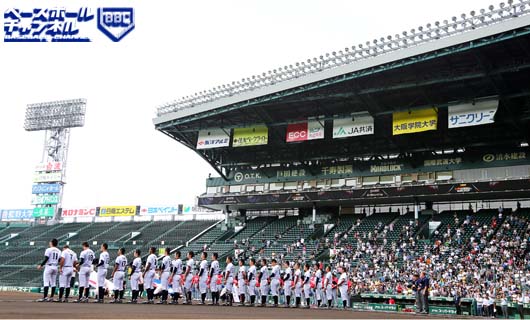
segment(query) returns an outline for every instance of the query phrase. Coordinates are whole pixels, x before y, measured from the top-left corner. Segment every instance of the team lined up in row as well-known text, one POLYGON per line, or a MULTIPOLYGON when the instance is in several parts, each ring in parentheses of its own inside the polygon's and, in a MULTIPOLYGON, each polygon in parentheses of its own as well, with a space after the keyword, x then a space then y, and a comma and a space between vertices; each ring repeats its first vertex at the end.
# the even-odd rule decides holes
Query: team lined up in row
MULTIPOLYGON (((143 281, 143 287, 147 293, 147 304, 153 304, 155 295, 154 279, 157 271, 159 271, 161 304, 168 304, 169 288, 173 288, 170 304, 177 304, 182 295, 185 304, 192 304, 192 290, 195 283, 194 278, 198 277, 198 288, 201 295, 200 304, 205 304, 207 293, 210 292, 213 305, 219 305, 220 294, 223 288, 226 295, 226 305, 233 305, 235 290, 239 293, 240 304, 245 305, 246 295, 250 296, 250 305, 254 305, 257 294, 261 299, 261 306, 266 306, 269 294, 273 297, 273 305, 278 307, 281 288, 283 290, 286 305, 290 307, 293 294, 295 298, 294 307, 301 307, 302 298, 305 298, 305 307, 310 307, 310 296, 314 294, 315 305, 320 307, 324 299, 326 306, 331 307, 335 294, 334 288, 338 289, 343 306, 347 307, 348 295, 348 276, 344 268, 339 268, 340 277, 335 279, 329 266, 325 268, 325 275, 319 265, 311 267, 307 264, 302 267, 298 262, 292 265, 285 260, 282 269, 275 259, 271 259, 271 268, 270 272, 266 259, 260 260, 259 271, 255 259, 250 259, 248 269, 243 259, 238 261, 238 268, 236 273, 232 257, 227 257, 225 271, 221 273, 217 253, 213 253, 208 263, 208 253, 202 252, 198 272, 195 266, 194 253, 189 251, 184 264, 179 250, 174 253, 174 260, 170 256, 170 248, 166 248, 161 263, 157 266, 156 248, 151 247, 144 269, 142 267, 141 253, 138 249, 134 251, 134 260, 130 263, 129 278, 132 295, 130 303, 137 303, 140 292, 140 285, 143 281)), ((89 281, 92 264, 97 270, 98 293, 96 302, 102 303, 105 292, 105 281, 110 260, 107 244, 101 244, 101 251, 98 260, 87 242, 83 243, 83 248, 78 261, 76 253, 64 245, 62 253, 57 247, 57 240, 53 239, 45 253, 45 258, 38 269, 44 267, 44 297, 40 301, 53 300, 57 275, 59 275, 59 301, 67 301, 75 270, 79 275, 79 299, 75 302, 88 302, 90 285, 89 281), (50 299, 48 299, 48 288, 52 289, 50 299)), ((111 276, 114 287, 114 300, 110 303, 121 303, 124 295, 124 283, 128 265, 124 248, 119 248, 111 276)))

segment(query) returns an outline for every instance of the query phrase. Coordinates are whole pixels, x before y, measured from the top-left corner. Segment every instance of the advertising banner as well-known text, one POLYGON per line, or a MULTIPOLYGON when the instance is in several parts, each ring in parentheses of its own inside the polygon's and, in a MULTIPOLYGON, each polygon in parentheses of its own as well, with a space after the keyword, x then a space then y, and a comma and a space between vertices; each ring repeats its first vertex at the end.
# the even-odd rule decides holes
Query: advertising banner
POLYGON ((61 162, 48 162, 46 163, 41 163, 37 165, 36 164, 35 170, 36 172, 55 171, 61 171, 63 167, 63 163, 61 162))
POLYGON ((53 183, 51 184, 34 184, 32 187, 32 194, 45 194, 56 193, 60 193, 61 184, 53 183))
POLYGON ((57 204, 59 201, 59 195, 57 194, 42 194, 40 195, 34 195, 33 194, 31 203, 34 205, 51 204, 57 204))
POLYGON ((64 217, 87 217, 92 216, 92 217, 96 215, 96 208, 79 208, 77 209, 62 209, 61 216, 64 217))
POLYGON ((487 101, 483 101, 474 103, 462 104, 448 107, 448 128, 457 128, 489 124, 494 123, 494 119, 498 106, 498 100, 491 100, 487 101))
POLYGON ((34 208, 33 211, 33 217, 36 218, 43 218, 48 217, 53 218, 54 214, 54 208, 52 207, 40 207, 38 208, 34 208))
POLYGON ((432 108, 417 110, 398 112, 393 113, 393 135, 397 135, 421 132, 433 130, 437 130, 438 118, 438 110, 434 107, 432 108))
POLYGON ((4 210, 0 210, 0 220, 3 221, 10 221, 25 220, 29 220, 33 219, 33 209, 2 209, 4 210))
POLYGON ((208 149, 213 148, 228 147, 230 142, 230 130, 214 129, 209 130, 203 130, 199 131, 198 136, 197 145, 197 149, 208 149))
POLYGON ((255 127, 243 128, 238 128, 234 129, 233 139, 232 144, 233 147, 241 147, 261 145, 266 145, 268 142, 268 128, 265 126, 253 126, 255 127))
POLYGON ((158 207, 141 207, 140 214, 141 215, 163 215, 174 214, 178 214, 178 205, 174 206, 158 207))
POLYGON ((49 173, 36 173, 34 176, 33 182, 39 183, 46 182, 61 182, 62 180, 62 172, 51 172, 49 173))
POLYGON ((333 139, 342 138, 354 137, 355 136, 370 135, 374 134, 374 118, 368 115, 364 115, 362 116, 356 116, 351 118, 335 119, 333 121, 333 139))
POLYGON ((289 124, 287 127, 286 142, 295 142, 311 140, 322 139, 324 138, 324 129, 323 122, 316 120, 311 120, 306 122, 293 124, 289 124))
POLYGON ((132 216, 136 215, 139 210, 139 206, 103 206, 101 207, 97 207, 96 210, 96 215, 103 217, 107 217, 128 216, 132 216))

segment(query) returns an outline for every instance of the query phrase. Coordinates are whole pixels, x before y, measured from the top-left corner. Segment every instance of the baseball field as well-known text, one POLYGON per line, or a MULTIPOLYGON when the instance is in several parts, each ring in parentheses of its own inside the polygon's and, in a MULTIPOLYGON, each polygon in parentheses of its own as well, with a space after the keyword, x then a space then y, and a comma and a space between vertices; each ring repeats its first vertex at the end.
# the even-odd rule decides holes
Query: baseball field
POLYGON ((166 319, 171 318, 194 319, 317 319, 411 319, 424 319, 428 317, 403 313, 390 313, 355 311, 328 310, 314 309, 261 308, 253 307, 220 307, 193 305, 189 306, 181 305, 140 305, 114 304, 97 304, 87 303, 83 304, 69 303, 40 303, 34 302, 41 295, 18 292, 0 292, 0 319, 73 319, 166 319))

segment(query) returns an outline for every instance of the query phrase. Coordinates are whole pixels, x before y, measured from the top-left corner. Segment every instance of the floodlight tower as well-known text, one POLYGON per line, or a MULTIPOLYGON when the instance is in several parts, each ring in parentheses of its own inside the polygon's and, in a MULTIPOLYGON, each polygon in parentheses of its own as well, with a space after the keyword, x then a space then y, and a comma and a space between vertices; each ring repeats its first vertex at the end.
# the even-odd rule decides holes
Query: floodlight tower
POLYGON ((41 162, 35 169, 34 185, 32 189, 33 198, 31 203, 35 206, 33 214, 34 218, 54 219, 58 219, 58 210, 62 205, 63 193, 66 175, 66 166, 70 137, 70 129, 76 127, 83 127, 85 122, 86 104, 86 99, 73 99, 42 103, 31 104, 27 106, 24 125, 25 131, 45 131, 45 139, 41 162))

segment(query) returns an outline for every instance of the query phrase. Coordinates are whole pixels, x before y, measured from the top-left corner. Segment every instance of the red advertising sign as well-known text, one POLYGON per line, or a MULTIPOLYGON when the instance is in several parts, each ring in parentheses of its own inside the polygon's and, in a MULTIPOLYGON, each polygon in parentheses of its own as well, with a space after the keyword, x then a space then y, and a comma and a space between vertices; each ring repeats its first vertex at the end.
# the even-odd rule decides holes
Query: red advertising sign
POLYGON ((308 140, 308 126, 307 122, 304 123, 290 124, 287 126, 287 130, 286 141, 289 142, 305 141, 308 140))
POLYGON ((62 217, 76 217, 95 216, 96 214, 96 208, 84 208, 80 209, 63 209, 62 212, 62 217))

